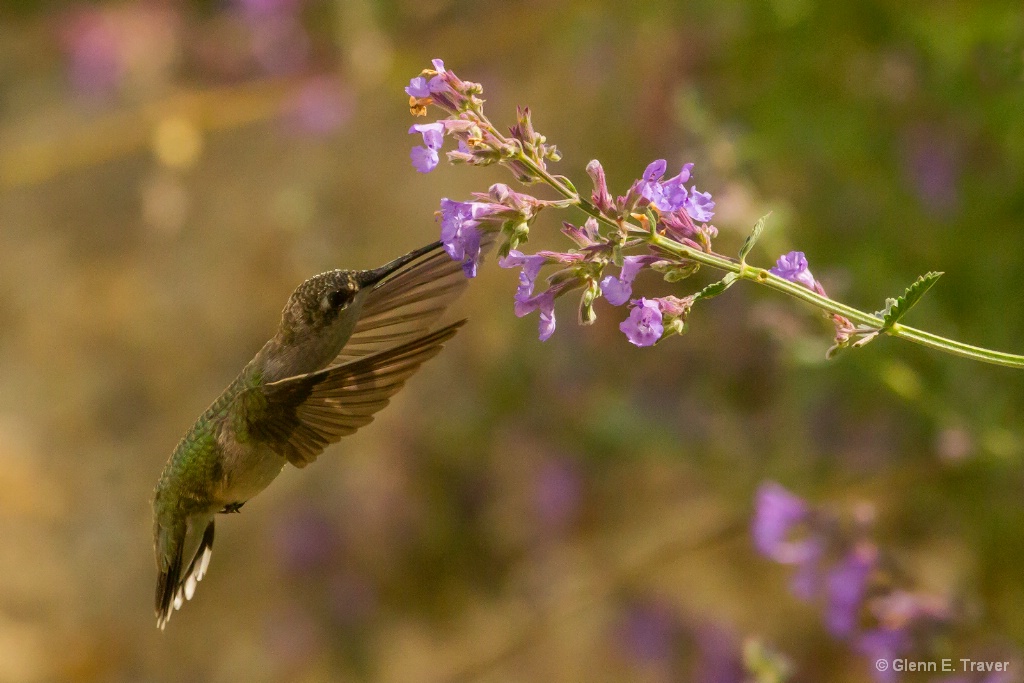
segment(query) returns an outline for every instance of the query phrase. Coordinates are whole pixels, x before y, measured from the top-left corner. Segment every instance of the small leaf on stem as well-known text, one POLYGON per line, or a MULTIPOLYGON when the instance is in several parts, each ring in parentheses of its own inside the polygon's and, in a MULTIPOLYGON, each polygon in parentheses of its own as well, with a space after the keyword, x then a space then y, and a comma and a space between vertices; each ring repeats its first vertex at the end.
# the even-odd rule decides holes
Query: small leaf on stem
POLYGON ((745 259, 759 238, 763 231, 766 223, 767 218, 771 215, 771 211, 758 220, 751 234, 745 240, 739 252, 739 259, 741 264, 745 264, 745 259))
POLYGON ((936 282, 943 273, 933 271, 919 277, 905 292, 899 299, 887 299, 885 308, 882 313, 883 324, 878 332, 886 332, 899 322, 936 282))

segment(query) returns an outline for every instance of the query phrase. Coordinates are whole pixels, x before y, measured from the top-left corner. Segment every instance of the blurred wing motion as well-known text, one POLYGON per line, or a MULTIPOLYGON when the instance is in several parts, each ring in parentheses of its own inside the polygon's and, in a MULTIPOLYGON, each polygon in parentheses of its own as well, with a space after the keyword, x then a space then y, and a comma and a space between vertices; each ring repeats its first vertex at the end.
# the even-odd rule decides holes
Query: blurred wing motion
POLYGON ((239 403, 247 432, 258 440, 264 441, 296 467, 303 467, 316 459, 326 446, 370 423, 375 413, 388 405, 390 399, 425 361, 435 356, 465 322, 464 320, 370 356, 312 373, 301 375, 247 390, 239 403))
MULTIPOLYGON (((440 242, 435 242, 435 250, 423 258, 412 262, 382 281, 368 294, 353 333, 332 365, 339 365, 408 341, 426 332, 451 303, 462 293, 469 282, 459 262, 454 260, 444 251, 440 242)), ((483 233, 481 240, 481 252, 486 255, 500 233, 483 233)))

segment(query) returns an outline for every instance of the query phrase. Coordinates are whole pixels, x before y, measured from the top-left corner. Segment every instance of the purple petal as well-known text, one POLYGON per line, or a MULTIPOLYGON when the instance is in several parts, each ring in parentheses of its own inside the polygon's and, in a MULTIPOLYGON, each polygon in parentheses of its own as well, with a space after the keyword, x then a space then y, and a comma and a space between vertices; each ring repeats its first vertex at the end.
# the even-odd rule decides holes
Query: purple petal
POLYGON ((701 222, 705 222, 711 220, 715 203, 712 199, 710 193, 701 193, 693 186, 689 195, 683 202, 683 207, 691 218, 696 221, 701 222))
POLYGON ((643 181, 640 187, 640 194, 661 211, 667 212, 673 210, 665 195, 664 188, 660 183, 643 181))
POLYGON ((643 174, 642 179, 646 182, 651 183, 659 181, 663 176, 666 170, 667 166, 666 160, 662 159, 658 159, 648 165, 643 174))
POLYGON ((421 75, 410 80, 409 85, 405 88, 405 92, 412 97, 418 98, 420 99, 429 97, 430 92, 427 79, 421 75))
POLYGON ((518 267, 522 268, 519 277, 519 285, 515 298, 517 302, 524 302, 532 296, 537 278, 543 265, 547 262, 547 257, 540 255, 526 255, 517 250, 510 250, 509 254, 499 260, 499 265, 504 268, 511 268, 518 267))
POLYGON ((428 173, 434 169, 439 164, 439 157, 436 149, 425 147, 413 147, 410 153, 410 158, 415 169, 421 173, 428 173))
POLYGON ((624 282, 631 283, 639 272, 650 259, 647 256, 639 255, 627 256, 623 259, 623 264, 619 277, 624 282))
POLYGON ((426 147, 436 150, 440 149, 443 144, 443 138, 445 130, 444 124, 440 122, 425 124, 414 124, 408 131, 410 134, 416 132, 421 133, 426 147))
POLYGON ((556 322, 554 308, 554 296, 542 300, 540 308, 538 330, 539 340, 543 342, 550 338, 554 332, 556 327, 556 322))
POLYGON ((694 163, 690 162, 683 165, 679 174, 663 182, 666 185, 677 185, 681 186, 690 179, 692 170, 694 163))
POLYGON ((477 227, 479 222, 473 218, 474 203, 458 202, 446 198, 441 200, 441 241, 446 251, 453 260, 461 261, 466 277, 475 277, 481 253, 481 234, 477 227))
POLYGON ((600 285, 604 297, 611 305, 618 306, 624 304, 630 299, 632 292, 631 284, 627 282, 623 282, 613 276, 607 276, 601 280, 600 285))
POLYGON ((481 247, 481 232, 473 225, 468 225, 463 228, 462 246, 465 255, 462 265, 464 273, 468 278, 472 278, 476 277, 482 250, 481 247))

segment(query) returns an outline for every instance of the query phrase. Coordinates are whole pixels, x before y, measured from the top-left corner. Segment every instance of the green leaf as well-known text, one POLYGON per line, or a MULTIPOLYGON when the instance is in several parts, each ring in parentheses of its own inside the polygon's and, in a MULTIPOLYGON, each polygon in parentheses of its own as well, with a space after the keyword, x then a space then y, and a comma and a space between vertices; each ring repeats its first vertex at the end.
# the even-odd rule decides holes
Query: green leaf
POLYGON ((763 232, 767 218, 771 215, 771 211, 758 220, 751 234, 745 240, 739 252, 739 259, 741 263, 745 263, 745 259, 763 232))
POLYGON ((887 299, 885 308, 882 312, 883 324, 878 332, 885 332, 890 329, 906 315, 909 311, 937 281, 943 273, 933 271, 919 277, 905 292, 899 299, 887 299))
POLYGON ((699 263, 690 261, 686 263, 669 268, 664 271, 664 280, 669 283, 677 282, 687 278, 696 272, 699 268, 699 263))
POLYGON ((556 175, 555 178, 560 181, 575 195, 579 196, 579 192, 571 181, 566 176, 562 175, 556 175))
POLYGON ((709 284, 696 294, 695 301, 714 297, 722 293, 731 286, 738 279, 738 275, 734 273, 728 273, 719 281, 709 284))
POLYGON ((650 207, 648 207, 645 213, 648 220, 648 224, 649 230, 651 234, 655 234, 657 231, 658 218, 650 207))

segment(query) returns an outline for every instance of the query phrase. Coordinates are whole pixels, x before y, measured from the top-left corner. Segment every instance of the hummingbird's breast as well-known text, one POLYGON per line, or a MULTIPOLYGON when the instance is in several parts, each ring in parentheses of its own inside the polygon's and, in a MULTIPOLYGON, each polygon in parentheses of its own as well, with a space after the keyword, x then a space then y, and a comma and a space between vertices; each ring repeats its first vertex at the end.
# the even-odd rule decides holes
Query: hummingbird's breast
POLYGON ((264 444, 249 442, 241 443, 235 438, 232 429, 222 429, 218 435, 218 440, 223 456, 223 475, 217 495, 217 505, 222 506, 245 502, 265 489, 281 472, 287 460, 264 444))

